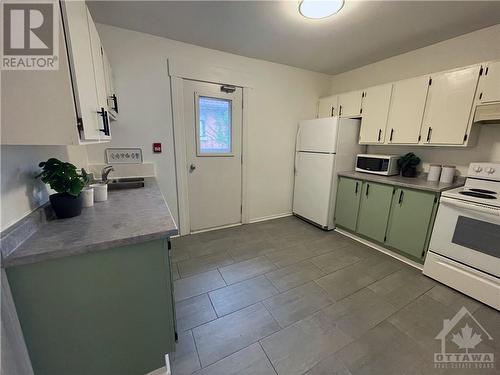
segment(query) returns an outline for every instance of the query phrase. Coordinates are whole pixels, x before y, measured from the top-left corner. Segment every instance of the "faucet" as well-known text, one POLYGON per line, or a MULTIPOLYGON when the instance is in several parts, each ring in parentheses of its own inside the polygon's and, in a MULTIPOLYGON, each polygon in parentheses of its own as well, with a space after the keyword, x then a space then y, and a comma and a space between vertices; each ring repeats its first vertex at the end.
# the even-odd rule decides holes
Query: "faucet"
POLYGON ((101 172, 101 178, 103 183, 107 183, 108 181, 108 175, 114 170, 113 166, 107 166, 103 168, 101 172))

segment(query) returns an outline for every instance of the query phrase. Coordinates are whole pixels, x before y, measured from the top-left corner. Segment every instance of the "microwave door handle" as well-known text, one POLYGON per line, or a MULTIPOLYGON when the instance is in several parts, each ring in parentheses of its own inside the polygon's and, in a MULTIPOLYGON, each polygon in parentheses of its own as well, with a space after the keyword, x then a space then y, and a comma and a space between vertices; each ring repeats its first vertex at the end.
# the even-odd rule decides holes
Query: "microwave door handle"
POLYGON ((480 204, 476 203, 462 201, 445 197, 441 197, 440 203, 462 208, 473 211, 481 212, 482 213, 496 216, 500 216, 500 209, 480 204))

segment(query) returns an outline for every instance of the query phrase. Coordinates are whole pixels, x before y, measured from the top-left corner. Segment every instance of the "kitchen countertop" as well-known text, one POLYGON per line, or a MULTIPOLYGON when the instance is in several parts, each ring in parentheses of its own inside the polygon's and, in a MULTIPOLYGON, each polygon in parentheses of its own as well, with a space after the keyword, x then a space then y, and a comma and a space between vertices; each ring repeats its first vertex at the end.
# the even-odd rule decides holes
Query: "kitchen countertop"
POLYGON ((437 193, 464 185, 466 179, 462 177, 456 177, 454 182, 448 183, 430 182, 426 180, 426 174, 423 174, 414 178, 404 177, 396 175, 397 176, 388 176, 352 171, 346 172, 338 172, 339 176, 380 183, 427 191, 437 193))
POLYGON ((51 259, 96 251, 170 237, 178 233, 177 226, 154 178, 145 178, 145 187, 141 188, 109 191, 107 202, 96 202, 93 207, 84 208, 80 216, 67 219, 46 221, 39 229, 2 260, 2 267, 33 263, 51 259))

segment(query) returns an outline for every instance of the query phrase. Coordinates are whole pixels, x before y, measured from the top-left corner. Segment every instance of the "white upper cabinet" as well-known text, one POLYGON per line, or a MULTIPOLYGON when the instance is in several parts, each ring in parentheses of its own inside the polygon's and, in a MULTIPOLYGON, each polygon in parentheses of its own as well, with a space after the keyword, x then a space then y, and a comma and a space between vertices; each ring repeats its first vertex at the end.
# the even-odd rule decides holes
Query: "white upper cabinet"
POLYGON ((394 144, 418 144, 419 140, 420 132, 429 84, 430 76, 422 76, 414 78, 396 82, 393 85, 392 95, 387 124, 386 131, 388 135, 386 138, 387 143, 394 144))
POLYGON ((488 103, 496 102, 500 102, 500 61, 495 62, 489 62, 483 67, 483 71, 479 81, 478 96, 478 102, 483 104, 488 103))
POLYGON ((362 116, 359 142, 363 144, 375 144, 384 143, 385 136, 392 91, 392 84, 386 84, 366 89, 363 96, 362 107, 362 116))
POLYGON ((339 111, 338 115, 342 117, 361 117, 361 112, 362 112, 361 108, 363 91, 353 91, 345 93, 339 94, 339 102, 338 100, 339 107, 339 111))
POLYGON ((436 74, 431 76, 432 79, 426 103, 422 131, 422 143, 428 144, 455 145, 461 145, 466 142, 468 135, 468 129, 481 66, 477 65, 472 67, 436 74))
POLYGON ((338 97, 336 94, 335 96, 331 96, 322 98, 319 99, 318 108, 318 118, 320 118, 338 116, 338 97))
POLYGON ((114 81, 112 69, 105 50, 103 50, 103 66, 104 70, 106 87, 107 105, 109 116, 111 120, 116 120, 118 115, 118 100, 115 91, 114 85, 114 81))

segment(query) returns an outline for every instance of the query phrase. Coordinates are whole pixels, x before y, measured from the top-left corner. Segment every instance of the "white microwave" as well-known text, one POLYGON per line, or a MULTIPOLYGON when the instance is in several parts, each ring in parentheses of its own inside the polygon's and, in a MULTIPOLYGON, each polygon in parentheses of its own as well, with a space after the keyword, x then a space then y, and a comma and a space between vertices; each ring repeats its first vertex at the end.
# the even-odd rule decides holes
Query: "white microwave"
POLYGON ((356 166, 355 170, 360 172, 376 174, 390 176, 399 174, 399 169, 397 161, 401 157, 398 155, 388 155, 366 154, 358 154, 356 158, 356 166))

